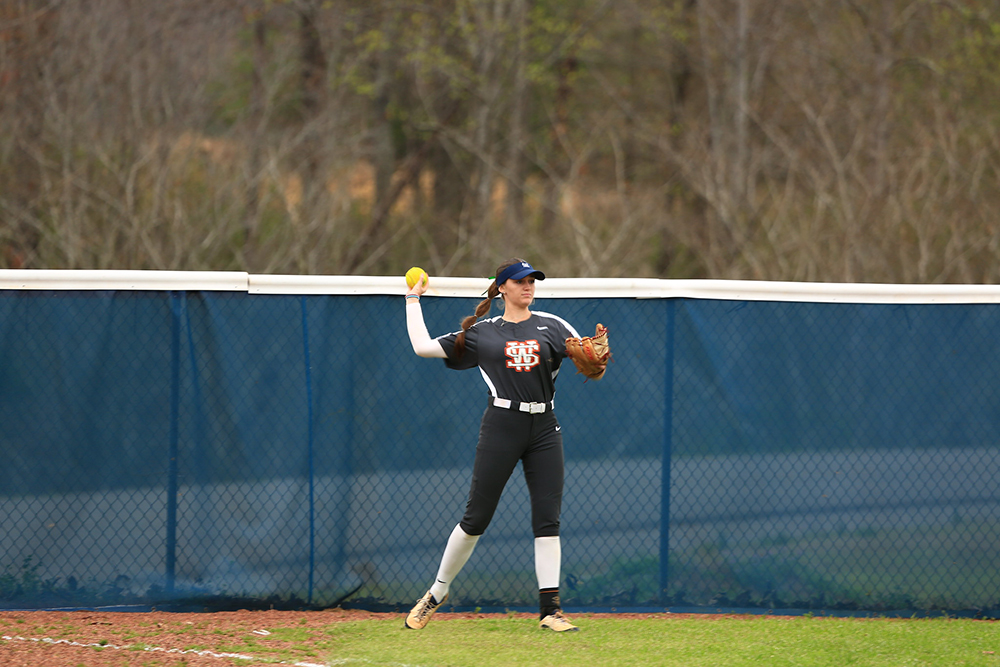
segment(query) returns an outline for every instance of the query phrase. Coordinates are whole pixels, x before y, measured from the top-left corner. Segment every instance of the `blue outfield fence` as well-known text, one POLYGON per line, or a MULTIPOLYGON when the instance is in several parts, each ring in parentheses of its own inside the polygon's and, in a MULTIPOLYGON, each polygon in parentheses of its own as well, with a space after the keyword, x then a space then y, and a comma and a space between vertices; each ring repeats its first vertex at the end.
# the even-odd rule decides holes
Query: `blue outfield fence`
MULTIPOLYGON (((409 607, 431 582, 446 539, 464 509, 486 389, 479 372, 456 372, 413 354, 405 331, 402 278, 305 278, 254 290, 254 276, 221 289, 198 273, 161 285, 130 272, 110 272, 95 284, 93 272, 0 272, 0 606, 11 608, 125 605, 409 607)), ((585 333, 599 321, 609 325, 615 360, 602 382, 586 382, 567 365, 557 384, 556 410, 564 431, 567 479, 563 508, 563 603, 570 608, 719 608, 970 611, 995 616, 1000 578, 994 560, 1000 541, 999 289, 883 287, 869 294, 853 286, 797 286, 790 296, 787 284, 629 281, 604 294, 594 290, 616 281, 550 280, 540 283, 537 309, 557 313, 585 333)), ((451 603, 463 607, 533 607, 537 599, 527 490, 518 469, 492 523, 455 586, 451 603)), ((439 297, 423 299, 431 335, 449 332, 476 306, 486 280, 438 278, 439 297)))

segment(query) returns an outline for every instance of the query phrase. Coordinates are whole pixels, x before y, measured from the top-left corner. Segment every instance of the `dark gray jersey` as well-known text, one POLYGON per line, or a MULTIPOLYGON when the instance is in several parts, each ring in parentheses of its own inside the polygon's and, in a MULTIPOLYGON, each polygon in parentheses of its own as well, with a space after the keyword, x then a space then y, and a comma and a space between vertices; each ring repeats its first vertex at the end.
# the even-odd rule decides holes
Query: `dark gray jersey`
POLYGON ((437 338, 448 356, 445 362, 448 367, 459 370, 470 369, 478 366, 487 385, 491 396, 521 402, 547 402, 553 399, 555 381, 565 354, 565 338, 579 336, 575 329, 563 319, 548 313, 533 311, 529 319, 516 323, 506 322, 500 316, 478 321, 467 331, 465 350, 461 358, 454 358, 454 346, 458 331, 437 338))

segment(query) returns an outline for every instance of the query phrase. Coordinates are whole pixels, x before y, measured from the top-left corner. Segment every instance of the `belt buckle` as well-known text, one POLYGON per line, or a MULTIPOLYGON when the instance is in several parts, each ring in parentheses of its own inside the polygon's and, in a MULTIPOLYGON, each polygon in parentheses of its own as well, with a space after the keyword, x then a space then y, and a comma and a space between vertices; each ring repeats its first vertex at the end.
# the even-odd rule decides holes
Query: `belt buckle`
POLYGON ((529 414, 545 413, 545 407, 546 407, 545 403, 529 403, 529 414))

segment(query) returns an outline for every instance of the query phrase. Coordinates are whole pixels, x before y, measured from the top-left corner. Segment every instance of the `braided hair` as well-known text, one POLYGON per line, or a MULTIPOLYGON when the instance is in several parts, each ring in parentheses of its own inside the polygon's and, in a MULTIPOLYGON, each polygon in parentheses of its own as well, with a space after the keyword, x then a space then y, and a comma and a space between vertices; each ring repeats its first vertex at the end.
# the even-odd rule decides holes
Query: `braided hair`
MULTIPOLYGON (((499 288, 495 277, 493 281, 490 285, 487 291, 486 296, 477 306, 475 310, 475 314, 464 318, 461 324, 462 330, 456 338, 454 345, 454 352, 456 357, 460 357, 464 354, 466 333, 477 320, 490 312, 492 301, 500 295, 499 288)), ((497 268, 494 276, 500 276, 503 271, 510 266, 524 262, 524 260, 517 258, 512 258, 503 262, 497 268)))

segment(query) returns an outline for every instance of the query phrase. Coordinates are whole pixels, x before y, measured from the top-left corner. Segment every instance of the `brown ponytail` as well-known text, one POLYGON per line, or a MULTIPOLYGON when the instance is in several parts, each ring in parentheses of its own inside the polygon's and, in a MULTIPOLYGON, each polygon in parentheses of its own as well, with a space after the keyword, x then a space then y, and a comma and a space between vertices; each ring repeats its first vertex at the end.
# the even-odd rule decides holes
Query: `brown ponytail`
MULTIPOLYGON (((500 294, 498 285, 495 278, 488 288, 486 296, 477 306, 475 310, 475 314, 464 318, 461 324, 462 330, 456 338, 454 345, 454 354, 459 359, 464 353, 466 332, 477 320, 490 312, 492 301, 500 294)), ((497 269, 494 276, 499 276, 503 270, 510 266, 525 261, 519 258, 512 258, 502 263, 497 269)))

